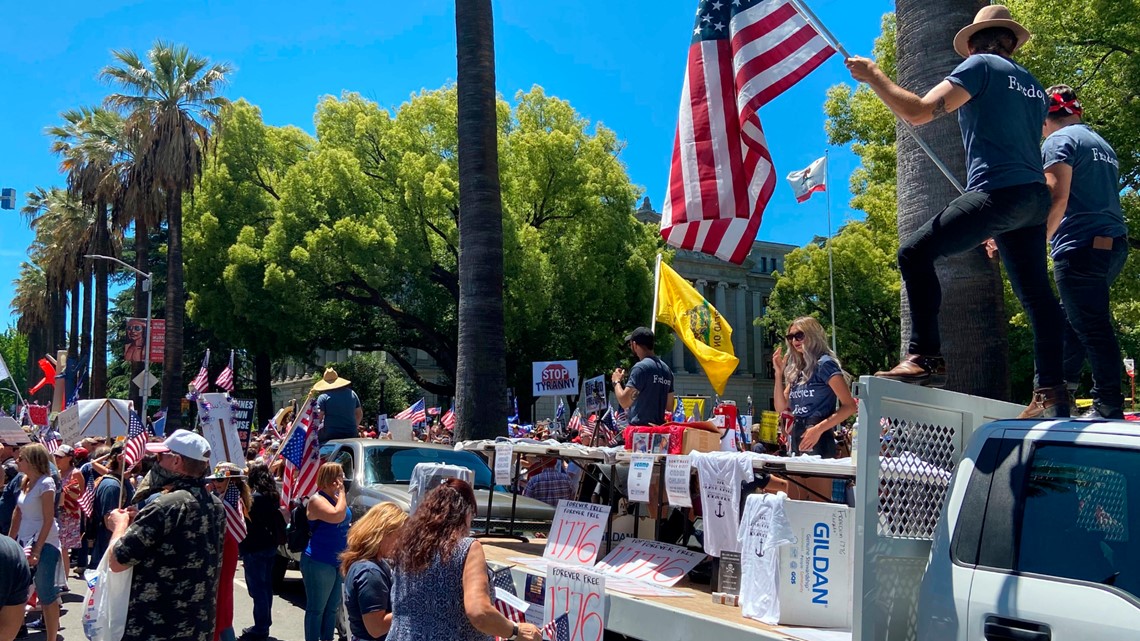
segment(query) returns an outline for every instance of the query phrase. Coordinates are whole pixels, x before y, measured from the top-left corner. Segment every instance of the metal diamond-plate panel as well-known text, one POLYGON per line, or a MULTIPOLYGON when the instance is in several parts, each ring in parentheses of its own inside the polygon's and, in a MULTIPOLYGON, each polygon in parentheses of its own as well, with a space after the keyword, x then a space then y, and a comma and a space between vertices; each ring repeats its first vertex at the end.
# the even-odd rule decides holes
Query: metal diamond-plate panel
POLYGON ((880 419, 881 437, 878 513, 878 535, 888 537, 925 540, 932 539, 957 459, 955 444, 957 438, 953 427, 933 423, 903 420, 885 416, 880 419))

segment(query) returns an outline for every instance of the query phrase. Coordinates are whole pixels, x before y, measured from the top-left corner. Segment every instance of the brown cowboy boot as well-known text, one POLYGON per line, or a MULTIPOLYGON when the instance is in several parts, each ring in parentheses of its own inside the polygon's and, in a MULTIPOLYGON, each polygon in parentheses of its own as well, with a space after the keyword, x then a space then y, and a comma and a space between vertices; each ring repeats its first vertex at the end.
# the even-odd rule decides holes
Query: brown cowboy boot
POLYGON ((1065 384, 1049 387, 1035 388, 1032 400, 1018 416, 1018 418, 1062 418, 1070 416, 1070 404, 1069 393, 1065 384))
POLYGON ((876 372, 874 376, 912 384, 939 388, 945 386, 947 378, 944 358, 940 356, 925 356, 914 354, 908 354, 900 363, 890 370, 876 372))

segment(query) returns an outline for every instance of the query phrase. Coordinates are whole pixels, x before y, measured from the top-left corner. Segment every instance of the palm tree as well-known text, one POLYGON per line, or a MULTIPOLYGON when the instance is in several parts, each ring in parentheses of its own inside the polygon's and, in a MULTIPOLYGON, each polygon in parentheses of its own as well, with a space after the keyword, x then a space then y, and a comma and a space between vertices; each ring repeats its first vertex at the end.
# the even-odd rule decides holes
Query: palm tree
MULTIPOLYGON (((47 285, 46 273, 31 261, 21 263, 19 276, 13 282, 15 291, 10 307, 17 316, 16 326, 18 331, 28 337, 29 345, 27 363, 27 380, 31 385, 41 377, 37 363, 41 355, 49 351, 50 347, 47 335, 47 324, 50 313, 44 295, 47 285)), ((33 398, 39 401, 50 400, 49 391, 42 391, 33 398)))
MULTIPOLYGON (((101 70, 101 78, 122 90, 107 97, 107 105, 123 110, 126 115, 128 135, 138 136, 138 151, 134 159, 135 180, 144 192, 163 196, 168 230, 168 254, 166 304, 166 334, 161 403, 164 408, 173 408, 182 394, 183 330, 185 311, 182 247, 182 197, 201 174, 203 157, 209 141, 209 127, 216 123, 219 109, 229 102, 218 94, 232 68, 226 63, 211 64, 207 58, 195 56, 184 46, 157 41, 144 59, 130 50, 113 51, 116 63, 101 70)), ((171 411, 166 424, 168 433, 180 427, 180 412, 171 411)))
POLYGON ((507 405, 505 371, 505 332, 503 302, 503 249, 502 210, 497 151, 497 131, 493 20, 491 0, 456 0, 459 194, 460 204, 458 339, 456 385, 457 439, 492 438, 506 433, 507 405))
MULTIPOLYGON (((943 354, 946 358, 949 377, 947 389, 993 398, 1006 398, 1008 394, 1008 351, 1002 281, 997 261, 986 258, 985 250, 979 249, 944 260, 937 266, 943 294, 940 318, 943 354)), ((962 59, 952 49, 952 38, 960 28, 970 23, 986 0, 949 0, 933 3, 923 0, 896 0, 898 82, 902 86, 922 94, 940 82, 962 59)), ((911 137, 900 129, 897 138, 898 233, 901 239, 914 232, 959 194, 920 149, 911 137)), ((919 133, 964 183, 964 154, 959 127, 955 118, 942 118, 920 128, 919 133)), ((904 348, 910 331, 908 305, 904 288, 902 304, 902 332, 904 348)))

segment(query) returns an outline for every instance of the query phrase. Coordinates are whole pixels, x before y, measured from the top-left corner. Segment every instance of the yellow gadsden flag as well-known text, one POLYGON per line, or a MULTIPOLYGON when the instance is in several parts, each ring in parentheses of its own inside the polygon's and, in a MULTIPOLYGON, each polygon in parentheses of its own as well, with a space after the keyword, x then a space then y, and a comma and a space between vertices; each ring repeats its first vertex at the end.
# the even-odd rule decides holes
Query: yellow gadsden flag
POLYGON ((728 379, 738 366, 740 360, 735 357, 731 340, 732 328, 717 310, 702 297, 700 293, 666 264, 662 262, 660 266, 656 312, 656 320, 671 327, 700 363, 717 394, 723 394, 728 379))

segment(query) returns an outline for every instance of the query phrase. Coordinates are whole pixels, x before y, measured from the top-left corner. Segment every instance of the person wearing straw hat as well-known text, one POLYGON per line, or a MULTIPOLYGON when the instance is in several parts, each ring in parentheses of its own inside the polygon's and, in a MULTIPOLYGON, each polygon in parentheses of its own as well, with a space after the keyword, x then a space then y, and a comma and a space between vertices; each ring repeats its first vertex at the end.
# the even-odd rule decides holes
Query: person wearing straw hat
MULTIPOLYGON (((239 541, 236 532, 224 538, 221 566, 219 572, 216 605, 217 611, 214 628, 213 641, 235 641, 236 636, 233 627, 234 597, 234 577, 236 572, 239 554, 239 541)), ((224 501, 231 484, 236 484, 243 516, 249 513, 252 502, 250 491, 245 482, 246 477, 242 469, 233 463, 223 462, 216 465, 213 473, 205 478, 215 495, 224 501)), ((231 527, 227 522, 227 531, 231 527)))
POLYGON ((1061 364, 1063 312, 1049 284, 1045 252, 1046 220, 1050 204, 1038 145, 1048 106, 1043 86, 1011 56, 1030 39, 1030 32, 1014 20, 1005 5, 983 6, 972 23, 956 33, 953 49, 966 59, 922 98, 898 86, 870 59, 855 56, 845 61, 854 80, 866 82, 896 115, 914 125, 922 124, 956 111, 966 154, 968 179, 966 191, 899 245, 898 262, 910 303, 911 333, 906 358, 892 369, 875 375, 918 385, 941 386, 947 381, 938 324, 941 290, 935 268, 935 259, 974 250, 991 238, 996 242, 1015 293, 1027 311, 1034 331, 1037 378, 1034 398, 1042 403, 1046 417, 1069 416, 1069 406, 1061 364))
POLYGON ((345 438, 353 438, 358 436, 358 427, 364 418, 360 399, 351 386, 351 380, 340 377, 332 367, 326 369, 321 380, 314 385, 313 392, 320 394, 317 398, 317 407, 323 418, 323 423, 318 435, 319 444, 323 444, 329 440, 345 438))

